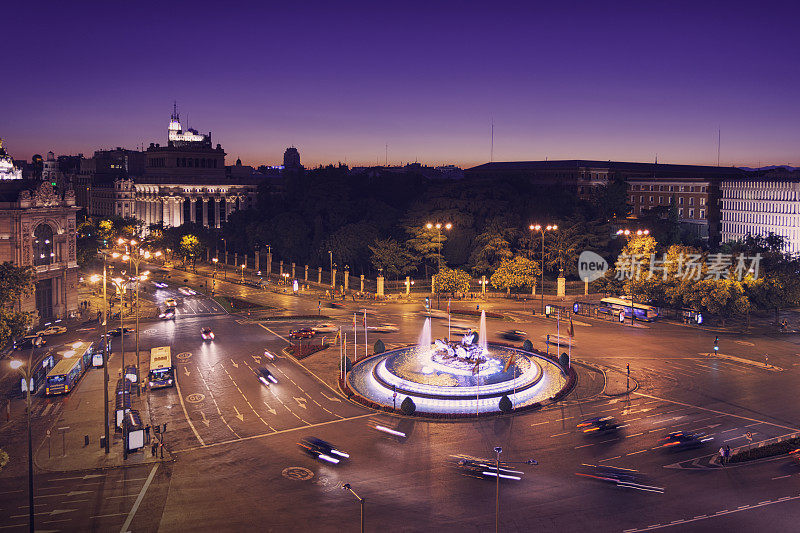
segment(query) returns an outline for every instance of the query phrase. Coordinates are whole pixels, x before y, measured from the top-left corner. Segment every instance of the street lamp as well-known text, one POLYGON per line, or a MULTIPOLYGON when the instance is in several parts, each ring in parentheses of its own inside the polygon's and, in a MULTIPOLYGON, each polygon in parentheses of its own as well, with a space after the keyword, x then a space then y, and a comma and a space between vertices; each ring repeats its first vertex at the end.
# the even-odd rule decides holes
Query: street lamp
POLYGON ((218 258, 216 257, 215 256, 212 260, 214 267, 212 274, 212 285, 211 296, 213 297, 215 292, 216 276, 217 266, 218 262, 218 258))
POLYGON ((541 253, 542 262, 540 266, 541 268, 541 314, 544 314, 544 283, 543 279, 545 258, 544 257, 544 241, 545 231, 554 231, 558 230, 558 225, 548 225, 544 226, 539 224, 538 224, 528 226, 531 231, 537 231, 541 233, 542 240, 541 253))
MULTIPOLYGON (((646 236, 650 234, 649 229, 641 229, 633 230, 626 228, 622 229, 619 229, 616 233, 617 236, 624 236, 629 238, 646 236)), ((631 324, 634 325, 635 323, 635 309, 634 311, 635 299, 633 287, 632 285, 631 288, 630 300, 631 304, 630 306, 631 312, 631 324)))
POLYGON ((243 285, 244 283, 244 271, 246 266, 247 265, 243 264, 241 266, 241 281, 243 285))
MULTIPOLYGON (((442 258, 442 240, 441 231, 442 229, 449 230, 452 228, 452 223, 448 222, 444 223, 441 222, 433 223, 428 222, 425 227, 430 230, 435 228, 437 231, 438 253, 437 256, 438 263, 437 276, 441 274, 442 258)), ((437 293, 437 299, 440 291, 436 291, 437 293)))
MULTIPOLYGON (((104 421, 105 453, 110 453, 110 432, 109 428, 108 395, 108 385, 109 381, 108 368, 108 340, 107 323, 108 317, 107 276, 107 253, 103 253, 103 272, 102 277, 98 275, 94 275, 89 279, 94 282, 103 281, 103 308, 102 323, 103 331, 102 335, 103 355, 104 387, 104 421)), ((116 258, 120 255, 116 252, 111 254, 112 258, 116 258)))
POLYGON ((342 488, 348 491, 353 494, 360 504, 360 529, 361 533, 364 533, 364 511, 365 499, 359 496, 351 487, 350 483, 345 483, 342 488))
MULTIPOLYGON (((125 278, 112 278, 120 298, 120 337, 121 359, 121 365, 123 380, 127 379, 124 374, 125 370, 124 333, 125 335, 124 322, 124 310, 125 278)), ((123 459, 127 460, 127 418, 125 415, 125 392, 126 388, 123 381, 123 425, 122 429, 123 435, 123 459)), ((122 271, 122 275, 125 276, 125 271, 122 271)))
POLYGON ((35 343, 32 343, 27 366, 18 360, 12 360, 10 363, 11 368, 19 371, 25 383, 25 387, 27 391, 26 397, 27 417, 28 458, 29 521, 29 529, 31 533, 34 533, 34 519, 35 515, 34 502, 33 460, 32 453, 31 412, 31 397, 33 392, 32 375, 33 354, 35 347, 35 343))
MULTIPOLYGON (((499 532, 499 523, 500 501, 499 496, 500 464, 499 458, 502 451, 502 447, 493 447, 496 454, 496 468, 495 472, 496 478, 496 532, 499 532)), ((504 461, 503 464, 521 464, 538 465, 538 461, 534 459, 529 459, 524 461, 504 461)))
POLYGON ((333 266, 332 249, 328 251, 330 258, 330 266, 331 280, 331 284, 332 288, 336 288, 334 287, 333 272, 333 266))

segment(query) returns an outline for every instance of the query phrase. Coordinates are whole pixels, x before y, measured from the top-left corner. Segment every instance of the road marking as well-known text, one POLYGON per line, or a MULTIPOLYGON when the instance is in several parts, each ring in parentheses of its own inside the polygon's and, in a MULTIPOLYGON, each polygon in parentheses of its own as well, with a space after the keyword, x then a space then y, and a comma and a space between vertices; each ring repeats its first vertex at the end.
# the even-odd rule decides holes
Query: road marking
POLYGON ((266 405, 267 409, 271 414, 276 415, 277 411, 273 408, 269 406, 266 401, 262 402, 266 405))
POLYGON ((531 427, 545 424, 549 424, 551 422, 549 421, 545 421, 541 422, 530 424, 531 427))
POLYGON ((342 401, 338 398, 332 398, 328 396, 323 392, 320 392, 322 396, 326 398, 328 400, 334 402, 340 402, 342 401))
POLYGON ((202 372, 199 372, 199 376, 200 376, 218 412, 219 417, 232 433, 238 438, 240 437, 236 431, 228 424, 224 417, 217 401, 202 372))
POLYGON ((766 424, 795 432, 800 432, 800 429, 781 425, 775 423, 762 421, 741 415, 731 413, 727 413, 720 411, 673 400, 669 400, 639 392, 633 392, 634 395, 656 399, 675 404, 719 414, 725 416, 731 416, 745 420, 749 420, 753 422, 757 422, 766 424))
POLYGON ((223 445, 234 444, 256 439, 264 438, 280 434, 298 431, 343 422, 361 419, 375 416, 375 412, 362 415, 358 415, 353 417, 334 420, 312 424, 308 424, 303 426, 256 435, 249 436, 212 443, 201 446, 198 446, 171 451, 171 453, 183 453, 205 448, 214 447, 223 445))
POLYGON ((298 403, 298 406, 304 409, 308 409, 307 408, 306 402, 307 402, 306 398, 300 397, 301 398, 295 397, 292 398, 298 403))
POLYGON ((201 415, 202 421, 205 425, 207 427, 209 427, 210 423, 206 417, 204 411, 199 411, 201 415))
POLYGON ((637 436, 645 434, 643 433, 645 432, 642 432, 633 434, 629 435, 626 435, 625 438, 631 438, 637 436))
POLYGON ((141 502, 154 477, 160 463, 156 463, 153 467, 145 483, 140 491, 139 495, 133 505, 129 514, 120 531, 120 533, 126 533, 141 502))
POLYGON ((176 387, 181 406, 187 421, 194 434, 200 443, 202 445, 206 445, 196 429, 190 418, 186 409, 182 394, 180 389, 179 380, 176 378, 175 383, 176 387))
MULTIPOLYGON (((788 501, 800 499, 800 495, 790 496, 780 498, 774 501, 766 501, 758 504, 741 506, 733 510, 727 510, 717 511, 713 516, 703 515, 699 515, 693 518, 681 520, 679 523, 686 523, 704 520, 711 519, 726 515, 754 509, 788 501)), ((625 530, 625 533, 635 533, 670 527, 677 524, 673 522, 669 524, 655 524, 642 528, 636 528, 625 530)))
POLYGON ((642 450, 625 454, 627 456, 633 455, 645 452, 649 450, 644 449, 646 450, 642 450))
POLYGON ((571 434, 572 432, 573 431, 568 431, 566 432, 552 435, 549 437, 556 437, 571 434))
POLYGON ((785 475, 783 476, 773 477, 772 480, 782 479, 791 477, 791 475, 785 475))
MULTIPOLYGON (((274 428, 267 423, 255 409, 228 371, 223 366, 223 369, 229 378, 242 396, 244 400, 259 420, 266 426, 270 429, 274 431, 274 428)), ((235 405, 236 417, 240 419, 243 423, 243 416, 238 410, 235 405)), ((249 365, 246 360, 244 361, 245 365, 252 371, 256 373, 249 365)))
POLYGON ((243 414, 241 414, 236 406, 234 405, 233 407, 236 414, 235 416, 242 422, 243 422, 243 414))

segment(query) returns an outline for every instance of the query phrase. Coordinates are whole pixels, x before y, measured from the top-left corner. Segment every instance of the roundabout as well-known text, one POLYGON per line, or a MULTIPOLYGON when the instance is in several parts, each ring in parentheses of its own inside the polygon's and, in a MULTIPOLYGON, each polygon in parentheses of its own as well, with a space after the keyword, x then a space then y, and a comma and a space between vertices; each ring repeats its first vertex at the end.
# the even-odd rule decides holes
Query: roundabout
MULTIPOLYGON (((418 414, 463 416, 501 413, 500 400, 507 396, 514 410, 536 406, 559 394, 568 385, 568 376, 558 364, 544 355, 504 345, 487 343, 484 335, 468 331, 460 341, 438 339, 430 342, 430 326, 427 321, 418 344, 385 352, 357 362, 347 374, 343 385, 355 394, 355 399, 367 405, 385 410, 398 410, 406 398, 411 398, 418 414)), ((481 333, 485 331, 485 318, 482 322, 481 333)))

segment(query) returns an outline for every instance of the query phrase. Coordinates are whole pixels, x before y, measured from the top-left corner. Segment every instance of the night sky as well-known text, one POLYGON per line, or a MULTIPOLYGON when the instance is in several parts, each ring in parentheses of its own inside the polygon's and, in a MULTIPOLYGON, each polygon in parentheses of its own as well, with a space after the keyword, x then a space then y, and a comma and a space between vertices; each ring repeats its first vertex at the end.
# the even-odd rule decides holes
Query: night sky
POLYGON ((28 159, 34 153, 91 154, 94 149, 164 142, 173 100, 177 100, 183 123, 212 135, 227 150, 229 165, 239 156, 245 164, 279 163, 286 146, 296 145, 306 166, 341 161, 351 165, 383 163, 387 142, 389 162, 453 163, 466 167, 490 160, 490 121, 495 123, 494 160, 584 159, 650 161, 677 163, 716 164, 718 127, 722 133, 721 163, 739 165, 800 164, 800 44, 797 40, 799 8, 785 3, 752 2, 741 7, 732 2, 551 2, 549 8, 537 2, 395 2, 285 2, 243 4, 232 2, 97 2, 64 2, 46 8, 36 2, 14 2, 3 5, 2 52, 4 80, 0 86, 0 132, 12 157, 28 159))

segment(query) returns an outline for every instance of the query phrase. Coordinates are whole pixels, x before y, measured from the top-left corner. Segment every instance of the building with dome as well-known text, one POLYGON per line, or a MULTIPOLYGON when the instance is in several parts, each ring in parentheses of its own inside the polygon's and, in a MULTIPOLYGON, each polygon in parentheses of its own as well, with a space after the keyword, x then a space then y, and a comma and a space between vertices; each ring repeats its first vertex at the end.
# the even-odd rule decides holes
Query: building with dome
POLYGON ((116 215, 136 218, 144 222, 145 226, 161 224, 166 227, 177 226, 190 222, 218 229, 234 211, 247 208, 255 202, 259 180, 256 176, 226 172, 225 153, 220 144, 212 145, 211 133, 202 134, 193 129, 184 129, 176 108, 174 108, 167 128, 167 144, 151 143, 144 152, 145 162, 142 174, 126 172, 105 183, 97 183, 93 186, 90 213, 96 216, 116 215))
POLYGON ((18 180, 22 179, 22 170, 16 166, 13 159, 8 155, 3 147, 3 141, 0 137, 0 181, 9 180, 18 180))

